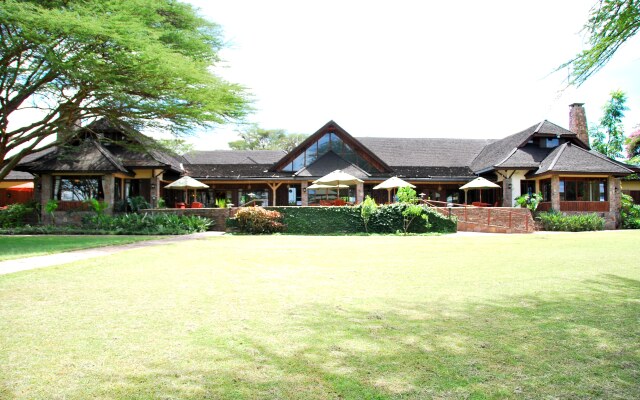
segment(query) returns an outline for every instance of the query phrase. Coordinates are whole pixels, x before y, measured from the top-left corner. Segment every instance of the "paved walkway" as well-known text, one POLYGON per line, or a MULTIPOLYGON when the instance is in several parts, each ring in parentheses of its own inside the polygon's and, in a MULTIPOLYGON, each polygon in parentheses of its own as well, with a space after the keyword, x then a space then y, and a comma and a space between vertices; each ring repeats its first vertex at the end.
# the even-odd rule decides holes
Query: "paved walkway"
POLYGON ((132 249, 180 242, 188 240, 205 239, 209 237, 223 235, 225 232, 203 232, 187 235, 173 236, 168 238, 153 240, 143 241, 122 245, 107 246, 103 247, 72 251, 47 255, 10 260, 0 262, 0 275, 12 273, 27 270, 59 265, 82 260, 113 254, 132 249))

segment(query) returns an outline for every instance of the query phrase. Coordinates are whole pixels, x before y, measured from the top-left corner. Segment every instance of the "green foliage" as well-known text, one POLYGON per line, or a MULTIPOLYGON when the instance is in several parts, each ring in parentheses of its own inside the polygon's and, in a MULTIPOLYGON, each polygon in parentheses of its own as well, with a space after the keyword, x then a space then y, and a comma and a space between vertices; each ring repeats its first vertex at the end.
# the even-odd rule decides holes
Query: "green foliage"
POLYGON ((398 202, 403 203, 414 204, 418 202, 419 200, 418 198, 415 190, 408 186, 404 187, 402 187, 397 190, 397 196, 398 202))
POLYGON ((24 204, 11 204, 5 209, 0 210, 0 228, 13 228, 21 226, 25 224, 25 218, 30 214, 34 212, 34 209, 24 204))
POLYGON ((193 150, 194 150, 194 144, 188 143, 185 139, 177 138, 170 139, 155 139, 155 141, 160 148, 160 149, 168 152, 174 155, 180 156, 193 150))
POLYGON ((635 165, 640 165, 640 128, 631 133, 626 140, 626 146, 628 162, 635 165))
POLYGON ((625 141, 622 119, 624 118, 624 112, 628 109, 625 105, 626 101, 626 95, 620 90, 611 92, 611 98, 603 108, 603 115, 598 126, 593 127, 589 132, 591 147, 595 150, 606 156, 614 159, 622 157, 623 145, 625 141))
MULTIPOLYGON (((279 212, 283 215, 283 222, 286 226, 286 232, 290 234, 321 235, 357 234, 366 232, 361 213, 362 204, 354 207, 268 207, 279 212)), ((404 218, 402 214, 409 205, 401 203, 379 206, 376 212, 369 220, 368 233, 393 234, 402 231, 404 218)), ((455 217, 450 219, 426 207, 422 209, 422 214, 426 215, 430 224, 412 224, 408 229, 408 233, 427 233, 431 232, 446 233, 457 232, 457 221, 455 217)))
POLYGON ((285 227, 282 222, 282 215, 277 211, 271 210, 267 210, 261 207, 242 207, 236 213, 235 218, 240 232, 251 234, 267 234, 271 233, 282 232, 285 227))
POLYGON ((281 129, 262 129, 255 125, 251 125, 249 128, 239 133, 243 140, 232 141, 228 143, 231 149, 238 150, 283 150, 288 152, 292 150, 308 137, 308 135, 302 134, 290 134, 281 129))
POLYGON ((105 210, 109 207, 109 203, 105 201, 98 201, 97 199, 93 198, 92 199, 86 200, 85 203, 87 203, 90 209, 97 215, 104 215, 105 210))
POLYGON ((167 208, 166 203, 166 201, 162 198, 158 198, 157 205, 157 207, 161 209, 166 208, 167 208))
POLYGON ((206 231, 211 224, 211 221, 205 218, 197 216, 184 216, 166 213, 150 214, 127 214, 115 216, 107 216, 91 215, 83 218, 82 229, 86 232, 95 233, 147 235, 169 235, 186 234, 206 231))
POLYGON ((640 26, 640 8, 636 0, 600 0, 592 8, 588 22, 584 28, 588 36, 589 48, 581 52, 573 59, 558 68, 563 69, 568 66, 572 67, 571 77, 569 83, 579 86, 585 82, 590 76, 598 71, 610 60, 621 45, 636 34, 640 26))
POLYGON ((225 198, 216 198, 215 203, 218 208, 226 208, 227 206, 227 199, 225 198))
POLYGON ((368 224, 371 218, 377 211, 377 207, 376 203, 374 199, 367 195, 365 199, 360 206, 360 211, 364 226, 367 233, 368 231, 368 224))
POLYGON ((408 204, 404 211, 402 211, 403 221, 403 231, 405 235, 408 233, 409 228, 414 220, 417 218, 424 220, 427 228, 428 228, 428 216, 423 213, 425 207, 414 204, 408 204))
POLYGON ((55 212, 59 206, 59 203, 57 199, 49 199, 46 204, 45 206, 45 210, 51 217, 53 225, 54 223, 55 225, 55 212))
POLYGON ((542 223, 544 230, 551 231, 569 231, 571 232, 604 230, 605 220, 601 217, 594 213, 590 214, 580 214, 568 215, 557 212, 544 212, 539 214, 539 218, 542 223))
POLYGON ((536 211, 539 204, 543 198, 542 193, 535 193, 531 194, 525 194, 520 196, 516 198, 516 202, 522 207, 527 208, 532 211, 536 211))
POLYGON ((140 210, 149 209, 152 207, 150 203, 146 201, 146 199, 142 196, 135 196, 127 199, 127 204, 128 204, 131 211, 135 213, 135 212, 139 212, 140 210))
POLYGON ((621 227, 624 229, 640 229, 640 205, 634 204, 633 199, 630 195, 622 194, 621 203, 621 209, 620 213, 621 219, 621 227))
POLYGON ((137 127, 153 127, 177 133, 187 132, 196 127, 242 118, 248 111, 248 101, 242 87, 225 81, 212 73, 212 67, 219 59, 218 54, 224 43, 219 27, 199 16, 191 5, 175 0, 139 0, 117 1, 89 0, 48 1, 34 0, 5 0, 0 3, 0 88, 3 117, 0 121, 3 145, 0 151, 0 179, 47 137, 57 133, 60 141, 65 141, 77 121, 86 122, 97 116, 105 116, 112 120, 125 120, 137 127), (29 124, 8 125, 13 116, 35 106, 40 111, 29 124), (6 163, 7 154, 17 150, 16 156, 6 163))

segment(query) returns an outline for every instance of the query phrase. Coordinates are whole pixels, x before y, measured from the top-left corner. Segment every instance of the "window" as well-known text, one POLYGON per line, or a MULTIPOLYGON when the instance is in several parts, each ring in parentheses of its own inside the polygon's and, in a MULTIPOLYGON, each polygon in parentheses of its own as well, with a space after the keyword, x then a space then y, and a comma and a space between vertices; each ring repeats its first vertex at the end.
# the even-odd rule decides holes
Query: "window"
POLYGON ((318 141, 314 143, 304 152, 296 157, 293 161, 283 168, 283 171, 294 172, 312 164, 318 159, 325 155, 327 152, 332 151, 344 159, 356 165, 366 171, 370 172, 374 171, 373 167, 353 149, 334 133, 325 133, 318 141))
POLYGON ((102 184, 102 180, 100 176, 55 176, 54 193, 54 198, 60 201, 84 201, 92 199, 104 200, 104 194, 102 184))
POLYGON ((564 178, 560 180, 559 190, 561 201, 591 201, 596 202, 603 201, 607 201, 606 179, 578 179, 564 178))
POLYGON ((551 200, 551 182, 550 178, 545 180, 541 180, 540 182, 540 186, 544 202, 550 202, 551 200))

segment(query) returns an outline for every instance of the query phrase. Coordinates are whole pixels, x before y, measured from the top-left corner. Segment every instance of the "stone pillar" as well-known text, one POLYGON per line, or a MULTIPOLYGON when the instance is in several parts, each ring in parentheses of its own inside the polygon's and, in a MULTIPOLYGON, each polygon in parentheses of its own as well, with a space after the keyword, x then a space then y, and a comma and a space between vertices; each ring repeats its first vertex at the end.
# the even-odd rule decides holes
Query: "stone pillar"
POLYGON ((502 206, 505 207, 512 207, 514 199, 513 194, 513 179, 511 178, 505 178, 503 181, 503 202, 502 206))
POLYGON ((613 177, 608 177, 608 190, 609 208, 610 218, 614 224, 609 229, 616 229, 618 224, 621 204, 621 179, 613 177))
POLYGON ((101 177, 102 181, 104 197, 104 201, 108 203, 109 207, 105 211, 106 214, 112 215, 113 213, 116 199, 114 199, 115 191, 115 184, 113 175, 105 175, 101 177))
POLYGON ((560 182, 559 176, 555 175, 551 177, 551 206, 552 210, 559 211, 560 211, 560 186, 559 182, 560 182))
POLYGON ((361 182, 360 182, 356 184, 356 204, 362 203, 364 199, 364 184, 361 182))
POLYGON ((45 207, 48 201, 53 198, 53 177, 50 175, 42 175, 40 178, 40 182, 41 186, 39 198, 41 206, 41 215, 43 223, 50 223, 52 222, 48 213, 46 212, 45 207))
POLYGON ((160 181, 158 177, 156 177, 152 176, 150 180, 150 197, 152 208, 158 208, 158 201, 160 194, 160 181))
POLYGON ((308 195, 307 190, 308 182, 306 181, 302 181, 301 184, 301 206, 308 206, 308 195))

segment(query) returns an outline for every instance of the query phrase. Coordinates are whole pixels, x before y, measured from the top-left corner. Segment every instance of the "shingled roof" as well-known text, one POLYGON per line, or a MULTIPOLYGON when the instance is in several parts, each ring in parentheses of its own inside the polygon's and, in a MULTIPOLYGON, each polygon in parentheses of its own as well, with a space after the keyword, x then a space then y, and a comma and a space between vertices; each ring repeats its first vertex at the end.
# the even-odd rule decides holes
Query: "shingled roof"
POLYGON ((634 172, 629 169, 609 159, 595 151, 590 151, 569 143, 565 143, 555 148, 541 164, 537 171, 532 175, 541 175, 548 172, 569 172, 592 173, 601 173, 612 174, 618 176, 624 176, 634 172))
POLYGON ((531 150, 524 151, 512 158, 519 149, 527 145, 528 141, 535 136, 540 137, 556 137, 566 139, 584 146, 582 142, 578 140, 576 134, 546 120, 545 120, 522 131, 489 144, 481 151, 471 165, 472 170, 476 173, 483 173, 495 168, 524 167, 524 165, 514 165, 519 162, 531 161, 530 166, 535 167, 538 165, 533 165, 533 160, 540 157, 541 152, 534 152, 531 150))
POLYGON ((270 166, 282 158, 287 153, 282 150, 215 150, 213 151, 193 151, 183 155, 184 160, 191 164, 210 164, 214 165, 223 164, 258 164, 270 166))

